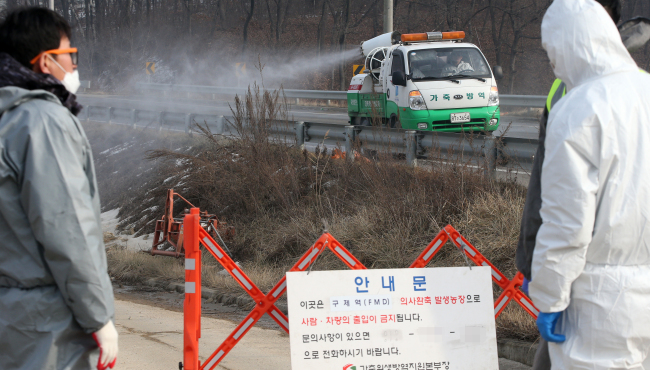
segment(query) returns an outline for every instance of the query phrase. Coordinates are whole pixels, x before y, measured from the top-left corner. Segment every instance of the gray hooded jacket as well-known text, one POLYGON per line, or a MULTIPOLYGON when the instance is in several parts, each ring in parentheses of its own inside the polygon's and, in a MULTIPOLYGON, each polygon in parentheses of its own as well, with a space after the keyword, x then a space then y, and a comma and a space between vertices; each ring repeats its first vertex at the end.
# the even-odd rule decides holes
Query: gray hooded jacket
POLYGON ((100 221, 100 207, 90 145, 78 120, 53 94, 42 90, 27 90, 15 87, 0 88, 0 349, 0 369, 71 369, 96 367, 98 350, 90 334, 104 326, 114 315, 112 286, 108 274, 100 221))

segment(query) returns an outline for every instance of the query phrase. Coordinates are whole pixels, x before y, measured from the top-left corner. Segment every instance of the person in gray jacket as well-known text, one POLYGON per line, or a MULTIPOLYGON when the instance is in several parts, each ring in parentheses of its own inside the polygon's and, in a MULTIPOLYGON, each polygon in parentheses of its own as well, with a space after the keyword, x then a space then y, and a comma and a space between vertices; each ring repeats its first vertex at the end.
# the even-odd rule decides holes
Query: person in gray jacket
POLYGON ((82 107, 76 103, 74 94, 79 86, 76 49, 70 48, 70 27, 64 19, 53 11, 41 8, 27 8, 10 13, 0 25, 0 349, 0 369, 105 369, 114 367, 117 351, 117 332, 113 323, 114 299, 107 265, 100 220, 100 206, 90 145, 76 116, 82 107))

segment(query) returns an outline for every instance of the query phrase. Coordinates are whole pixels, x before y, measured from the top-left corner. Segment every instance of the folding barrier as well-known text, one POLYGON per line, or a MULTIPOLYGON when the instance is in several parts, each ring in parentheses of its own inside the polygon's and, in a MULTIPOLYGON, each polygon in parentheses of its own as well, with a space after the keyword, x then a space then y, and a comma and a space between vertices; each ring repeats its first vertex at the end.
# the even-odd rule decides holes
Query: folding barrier
MULTIPOLYGON (((184 315, 185 324, 184 337, 184 370, 209 370, 214 368, 266 312, 274 320, 288 333, 288 318, 274 304, 286 290, 286 275, 265 296, 261 291, 245 274, 203 228, 199 227, 200 215, 198 208, 193 208, 184 220, 186 260, 185 261, 186 273, 184 315), (199 242, 203 245, 246 291, 256 303, 256 307, 246 317, 202 365, 198 362, 198 340, 200 336, 201 295, 200 290, 201 283, 199 242)), ((315 243, 297 262, 289 271, 304 271, 312 265, 316 259, 325 249, 329 249, 351 269, 366 269, 366 267, 332 236, 326 231, 315 243)))
POLYGON ((465 253, 466 256, 479 266, 489 266, 491 269, 491 274, 494 281, 504 291, 495 302, 495 318, 501 314, 509 302, 514 299, 517 303, 535 319, 536 319, 539 312, 530 299, 519 289, 523 283, 524 276, 519 271, 512 280, 508 280, 506 276, 502 273, 470 243, 457 231, 451 225, 447 225, 433 240, 424 250, 413 263, 410 267, 415 268, 425 267, 438 252, 445 243, 449 240, 465 253))
MULTIPOLYGON (((198 208, 193 208, 184 218, 185 258, 186 276, 184 310, 184 363, 184 370, 211 370, 218 364, 266 312, 283 329, 288 333, 288 318, 274 304, 286 292, 286 275, 266 295, 256 286, 213 239, 200 225, 200 213, 198 208), (200 324, 201 312, 201 254, 198 243, 203 245, 246 291, 257 305, 202 365, 198 361, 198 341, 201 336, 200 324)), ((492 271, 492 278, 504 291, 495 303, 495 317, 499 316, 507 304, 514 298, 532 317, 537 318, 538 311, 528 297, 519 290, 523 281, 523 276, 520 272, 510 281, 474 247, 451 226, 447 225, 431 242, 409 268, 424 268, 449 239, 476 264, 490 267, 492 271)), ((325 249, 329 249, 351 269, 358 270, 367 268, 330 234, 325 232, 289 271, 304 271, 311 266, 325 249)))
POLYGON ((199 246, 200 213, 198 208, 192 208, 189 213, 185 217, 183 223, 185 246, 185 295, 183 308, 184 314, 184 324, 183 363, 179 365, 179 370, 184 365, 185 369, 195 370, 199 369, 198 353, 199 352, 198 341, 201 336, 200 330, 201 308, 201 254, 199 246))

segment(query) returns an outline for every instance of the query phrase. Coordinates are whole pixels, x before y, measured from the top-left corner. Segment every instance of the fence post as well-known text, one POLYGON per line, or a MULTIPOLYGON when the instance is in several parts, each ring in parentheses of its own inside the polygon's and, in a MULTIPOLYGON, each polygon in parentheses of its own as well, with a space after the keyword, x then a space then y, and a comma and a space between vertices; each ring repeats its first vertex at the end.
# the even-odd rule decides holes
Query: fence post
POLYGON ((164 121, 164 112, 160 111, 158 115, 159 127, 159 132, 161 132, 163 127, 164 121))
POLYGON ((192 123, 195 115, 190 113, 186 115, 185 120, 185 131, 186 133, 191 135, 193 131, 192 130, 192 123))
MULTIPOLYGON (((92 107, 93 106, 87 106, 86 109, 83 109, 84 113, 83 119, 86 123, 87 122, 90 120, 90 111, 92 107)), ((80 120, 81 122, 81 119, 80 120)))
POLYGON ((417 137, 416 139, 417 131, 405 131, 406 147, 406 160, 408 165, 413 167, 417 167, 417 137))
POLYGON ((295 126, 297 144, 301 150, 305 150, 305 123, 302 121, 298 122, 296 122, 296 128, 295 126))
POLYGON ((355 126, 350 125, 352 126, 345 126, 345 146, 346 158, 351 161, 355 160, 354 159, 353 146, 356 136, 355 126))
POLYGON ((137 118, 137 111, 136 109, 132 109, 131 112, 131 122, 134 129, 136 128, 137 118))
POLYGON ((497 138, 491 135, 486 136, 484 148, 484 153, 486 160, 485 174, 486 178, 491 179, 496 179, 496 164, 498 153, 497 142, 497 138))
POLYGON ((224 133, 224 116, 219 116, 217 120, 217 124, 216 129, 217 127, 217 132, 215 133, 223 135, 224 133))
POLYGON ((112 124, 113 115, 115 107, 109 107, 108 110, 108 116, 107 123, 112 124))
POLYGON ((183 307, 184 315, 184 329, 183 358, 184 370, 199 370, 199 350, 201 303, 201 255, 199 247, 199 239, 200 213, 199 208, 192 208, 189 213, 185 216, 183 225, 185 256, 185 295, 183 307))

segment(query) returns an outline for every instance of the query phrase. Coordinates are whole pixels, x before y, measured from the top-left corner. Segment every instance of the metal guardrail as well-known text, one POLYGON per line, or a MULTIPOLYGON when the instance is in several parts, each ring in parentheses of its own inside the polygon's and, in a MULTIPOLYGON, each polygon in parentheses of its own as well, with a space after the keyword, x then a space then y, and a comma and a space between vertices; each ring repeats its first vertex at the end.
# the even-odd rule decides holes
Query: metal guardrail
MULTIPOLYGON (((208 86, 181 85, 146 83, 137 83, 135 87, 138 90, 150 90, 162 92, 196 93, 201 94, 230 95, 238 94, 242 95, 247 92, 247 88, 224 87, 208 86)), ((307 99, 336 100, 347 100, 347 91, 304 90, 289 89, 285 89, 284 93, 288 98, 307 99)), ((528 95, 500 95, 500 106, 520 107, 543 108, 546 103, 546 96, 528 95)), ((259 90, 264 92, 264 89, 259 90)))
MULTIPOLYGON (((535 140, 466 133, 451 133, 424 131, 415 131, 377 127, 353 126, 312 122, 290 122, 276 122, 273 127, 273 133, 276 138, 304 147, 313 148, 317 146, 332 149, 339 147, 349 154, 359 150, 367 154, 378 153, 391 153, 404 157, 410 165, 416 166, 418 159, 450 161, 485 168, 488 176, 494 176, 497 166, 509 170, 530 170, 538 142, 535 140)), ((88 106, 82 111, 81 120, 126 125, 136 128, 145 128, 183 132, 191 134, 196 123, 207 126, 214 134, 235 137, 239 134, 233 126, 229 117, 188 113, 177 113, 98 106, 88 106)))
POLYGON ((533 95, 500 95, 499 98, 501 106, 517 107, 540 108, 544 108, 547 100, 547 96, 533 95))

